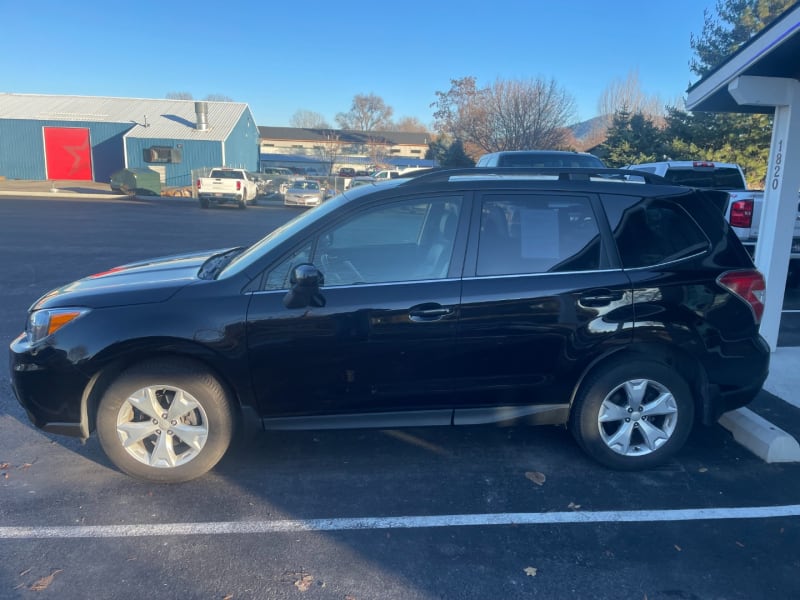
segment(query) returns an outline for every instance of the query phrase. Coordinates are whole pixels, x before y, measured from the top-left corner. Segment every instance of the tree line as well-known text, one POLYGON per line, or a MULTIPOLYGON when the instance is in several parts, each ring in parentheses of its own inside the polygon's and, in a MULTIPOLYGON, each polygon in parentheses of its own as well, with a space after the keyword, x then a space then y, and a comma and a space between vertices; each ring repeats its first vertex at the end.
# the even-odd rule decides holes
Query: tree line
MULTIPOLYGON (((749 185, 758 186, 765 178, 771 131, 771 116, 719 113, 691 113, 685 110, 682 96, 667 102, 643 91, 635 70, 624 79, 611 82, 598 101, 598 113, 589 132, 578 137, 568 125, 576 120, 575 98, 553 79, 498 80, 482 86, 474 76, 451 79, 449 89, 435 92, 431 141, 426 158, 436 159, 442 166, 471 166, 482 153, 510 150, 535 149, 588 150, 600 156, 611 167, 660 160, 710 160, 739 163, 746 170, 749 185)), ((690 71, 702 78, 793 4, 795 0, 716 0, 714 11, 705 9, 702 32, 690 36, 690 44, 695 56, 689 62, 690 71)), ((388 131, 428 132, 429 128, 415 117, 405 117, 395 120, 393 109, 380 96, 371 93, 354 95, 349 111, 337 113, 335 120, 340 129, 370 132, 388 131)), ((332 130, 331 126, 321 114, 301 108, 289 121, 292 127, 332 130)), ((171 93, 174 98, 184 93, 171 93)))

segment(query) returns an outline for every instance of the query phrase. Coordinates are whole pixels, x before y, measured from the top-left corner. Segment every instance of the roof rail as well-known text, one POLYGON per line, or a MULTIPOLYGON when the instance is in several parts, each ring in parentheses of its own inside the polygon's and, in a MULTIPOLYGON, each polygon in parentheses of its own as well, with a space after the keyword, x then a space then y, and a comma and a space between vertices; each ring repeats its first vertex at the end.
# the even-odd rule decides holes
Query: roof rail
POLYGON ((633 177, 640 178, 649 184, 671 185, 669 181, 660 176, 645 172, 632 169, 624 169, 580 167, 475 167, 474 168, 438 169, 417 175, 401 185, 409 186, 450 181, 454 177, 464 178, 473 177, 478 178, 495 176, 499 177, 506 176, 543 175, 558 176, 559 181, 587 181, 592 177, 600 177, 622 181, 626 181, 633 177))

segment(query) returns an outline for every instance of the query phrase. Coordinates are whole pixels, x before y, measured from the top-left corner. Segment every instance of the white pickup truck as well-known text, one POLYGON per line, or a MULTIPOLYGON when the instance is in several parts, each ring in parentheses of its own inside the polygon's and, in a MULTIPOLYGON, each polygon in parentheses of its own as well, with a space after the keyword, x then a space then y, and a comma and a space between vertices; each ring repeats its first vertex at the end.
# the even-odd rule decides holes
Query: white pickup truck
POLYGON ((245 208, 247 204, 254 202, 258 194, 256 182, 246 170, 233 168, 213 168, 208 176, 198 178, 196 182, 196 194, 201 208, 208 208, 211 203, 235 203, 240 208, 245 208))
MULTIPOLYGON (((726 218, 739 238, 750 253, 754 256, 763 204, 763 191, 747 190, 743 171, 738 164, 703 161, 664 161, 631 165, 624 168, 651 173, 663 177, 673 183, 698 188, 726 191, 729 195, 729 199, 725 214, 726 218)), ((795 221, 789 273, 789 283, 796 286, 800 279, 800 202, 798 208, 798 216, 795 221)))

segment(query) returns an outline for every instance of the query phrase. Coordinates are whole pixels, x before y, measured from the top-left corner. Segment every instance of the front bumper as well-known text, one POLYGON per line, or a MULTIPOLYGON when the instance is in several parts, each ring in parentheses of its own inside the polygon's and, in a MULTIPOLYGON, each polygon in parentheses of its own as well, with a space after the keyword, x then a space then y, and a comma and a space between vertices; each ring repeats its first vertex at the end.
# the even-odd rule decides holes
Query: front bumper
POLYGON ((89 431, 84 394, 91 379, 76 368, 64 351, 47 346, 32 346, 28 343, 26 335, 22 334, 11 343, 9 350, 9 366, 12 388, 19 403, 25 410, 32 423, 37 427, 50 432, 78 437, 85 439, 89 436, 89 431))
POLYGON ((306 206, 318 206, 321 202, 320 198, 314 197, 307 198, 289 197, 285 197, 284 202, 285 205, 306 206))

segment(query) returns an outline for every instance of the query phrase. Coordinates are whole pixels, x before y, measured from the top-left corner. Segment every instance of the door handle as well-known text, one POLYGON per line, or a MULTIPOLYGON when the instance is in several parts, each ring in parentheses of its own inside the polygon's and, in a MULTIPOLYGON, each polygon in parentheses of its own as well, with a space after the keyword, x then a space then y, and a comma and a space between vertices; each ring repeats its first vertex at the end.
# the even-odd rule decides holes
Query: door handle
POLYGON ((411 308, 409 311, 410 321, 419 322, 439 320, 453 313, 453 308, 449 307, 445 307, 435 303, 430 303, 426 304, 420 305, 411 308))
POLYGON ((606 306, 622 298, 623 293, 618 291, 613 291, 605 289, 601 289, 597 290, 594 290, 588 293, 581 295, 579 302, 582 305, 586 307, 599 307, 606 306))

